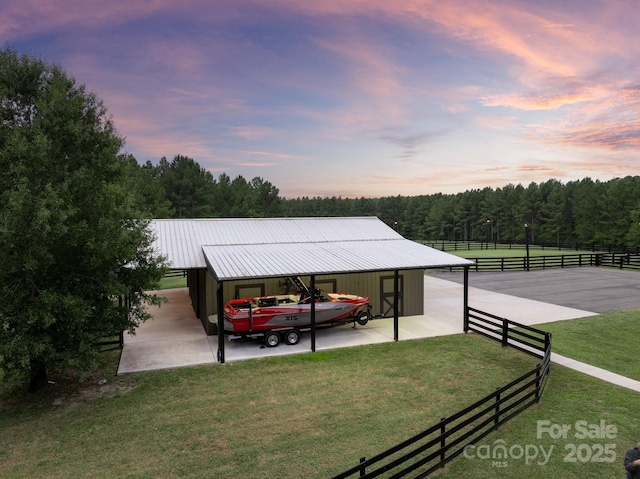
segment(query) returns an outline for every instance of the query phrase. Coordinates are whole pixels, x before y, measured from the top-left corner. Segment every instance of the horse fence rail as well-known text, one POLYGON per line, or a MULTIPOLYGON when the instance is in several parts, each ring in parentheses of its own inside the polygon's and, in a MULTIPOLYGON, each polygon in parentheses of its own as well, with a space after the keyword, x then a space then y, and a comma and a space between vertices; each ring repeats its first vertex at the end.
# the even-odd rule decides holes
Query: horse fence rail
MULTIPOLYGON (((558 268, 596 266, 611 267, 622 269, 640 270, 640 254, 622 253, 582 253, 578 254, 534 256, 525 257, 467 258, 476 263, 469 269, 476 272, 485 271, 523 271, 558 268)), ((452 266, 445 269, 449 271, 463 271, 463 266, 452 266)))
POLYGON ((472 331, 499 342, 503 345, 513 347, 536 357, 542 361, 531 370, 451 416, 444 417, 437 423, 391 448, 370 458, 362 457, 358 464, 335 476, 331 479, 347 479, 354 476, 370 479, 383 476, 388 479, 398 479, 411 476, 416 479, 426 477, 466 451, 467 448, 497 429, 506 422, 539 401, 546 386, 550 370, 551 346, 551 334, 531 327, 472 308, 468 308, 468 318, 465 322, 465 332, 472 331))
POLYGON ((488 241, 472 240, 432 240, 422 241, 418 240, 418 242, 443 251, 462 251, 507 249, 512 250, 523 250, 527 248, 534 250, 562 250, 585 251, 607 253, 621 253, 640 254, 640 246, 630 246, 606 244, 586 243, 551 243, 531 242, 527 245, 526 241, 498 241, 494 240, 488 241))

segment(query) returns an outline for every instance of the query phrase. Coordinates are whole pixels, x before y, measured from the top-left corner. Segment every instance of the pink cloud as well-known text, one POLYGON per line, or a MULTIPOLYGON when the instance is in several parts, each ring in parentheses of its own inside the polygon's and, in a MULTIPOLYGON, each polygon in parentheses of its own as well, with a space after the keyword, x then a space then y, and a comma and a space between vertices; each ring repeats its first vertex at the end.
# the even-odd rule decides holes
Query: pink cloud
POLYGON ((621 56, 636 57, 628 48, 629 43, 634 41, 636 35, 634 25, 639 15, 632 2, 603 2, 599 4, 590 4, 579 9, 559 3, 539 6, 531 2, 480 0, 470 3, 465 0, 398 0, 391 2, 387 0, 326 0, 322 2, 299 2, 292 0, 282 1, 275 4, 279 8, 315 16, 332 16, 382 15, 416 32, 432 30, 434 25, 442 37, 461 41, 481 51, 496 52, 517 59, 520 64, 509 64, 510 71, 526 84, 533 85, 540 79, 552 76, 570 77, 584 74, 598 68, 600 60, 621 56), (621 28, 619 18, 626 18, 629 29, 621 28))
POLYGON ((135 18, 147 15, 157 10, 160 2, 152 0, 143 2, 103 2, 96 0, 66 0, 62 6, 59 2, 52 2, 45 0, 20 0, 6 5, 0 20, 0 36, 10 40, 23 38, 32 34, 46 32, 81 25, 86 28, 93 28, 106 25, 110 26, 135 18))
POLYGON ((548 95, 542 94, 531 94, 527 95, 493 95, 480 98, 480 102, 485 106, 502 106, 522 110, 551 110, 559 108, 565 105, 569 105, 590 100, 590 98, 585 96, 574 94, 552 94, 548 95))
POLYGON ((499 115, 483 115, 475 118, 476 123, 484 128, 488 128, 494 130, 511 131, 516 127, 517 117, 513 116, 499 115))
POLYGON ((393 59, 393 52, 379 45, 373 40, 356 33, 348 33, 346 37, 335 39, 326 38, 316 40, 318 45, 333 55, 343 59, 341 63, 351 84, 344 94, 340 95, 349 106, 347 115, 339 111, 335 117, 341 123, 365 129, 370 128, 377 128, 381 126, 379 120, 384 117, 384 123, 391 124, 406 121, 407 115, 402 100, 407 89, 400 79, 403 70, 393 59))
POLYGON ((580 14, 573 11, 563 12, 560 5, 556 10, 549 8, 537 11, 535 5, 525 2, 501 1, 475 1, 472 7, 466 0, 450 0, 446 2, 434 0, 399 0, 392 2, 385 0, 356 1, 329 0, 322 2, 285 2, 288 8, 316 15, 356 15, 363 12, 383 14, 415 30, 428 29, 428 25, 436 25, 442 34, 473 45, 482 50, 499 51, 517 58, 529 68, 545 72, 550 75, 570 76, 576 74, 584 64, 595 65, 594 55, 612 51, 610 47, 591 35, 598 24, 580 18, 580 14))
POLYGON ((311 160, 311 158, 303 156, 272 152, 264 151, 250 151, 246 150, 241 152, 251 156, 266 157, 270 158, 275 161, 290 160, 300 161, 301 160, 306 161, 311 160))
POLYGON ((280 132, 274 128, 261 126, 230 126, 225 128, 231 135, 251 141, 260 140, 275 136, 280 135, 280 132))
POLYGON ((96 29, 107 28, 159 14, 169 14, 178 15, 188 13, 192 15, 196 14, 202 19, 206 19, 211 22, 221 22, 237 16, 243 6, 254 4, 253 0, 242 2, 216 2, 214 6, 209 0, 189 0, 178 2, 170 0, 120 1, 105 2, 100 0, 63 0, 54 2, 47 0, 8 0, 0 16, 0 36, 10 41, 27 37, 35 33, 50 32, 58 30, 74 31, 81 28, 96 29))
POLYGON ((570 126, 565 127, 562 131, 554 132, 550 132, 547 136, 547 140, 561 144, 580 147, 610 150, 630 150, 637 151, 640 147, 640 119, 636 118, 623 121, 617 118, 606 118, 598 122, 582 123, 577 122, 570 126))
MULTIPOLYGON (((496 1, 476 1, 473 9, 465 0, 450 0, 446 2, 431 0, 360 0, 326 0, 322 2, 302 2, 290 0, 269 2, 268 8, 274 12, 318 17, 382 15, 414 31, 429 31, 435 24, 441 34, 464 42, 483 50, 498 51, 519 59, 530 74, 535 71, 551 75, 570 76, 594 67, 598 59, 613 54, 622 54, 621 46, 628 42, 625 32, 606 22, 613 5, 603 3, 600 11, 587 16, 580 11, 562 11, 562 5, 544 9, 528 2, 496 1)), ((234 17, 257 15, 255 5, 265 7, 264 3, 256 0, 216 3, 215 8, 205 0, 190 0, 182 3, 169 0, 151 0, 143 2, 99 2, 95 0, 66 0, 62 9, 58 2, 39 0, 19 0, 7 6, 0 21, 0 35, 9 40, 25 37, 33 33, 63 29, 109 27, 158 14, 197 15, 202 21, 218 23, 234 17)), ((632 7, 624 16, 637 16, 632 7)), ((388 87, 384 84, 368 86, 374 89, 388 87)), ((336 39, 337 46, 342 39, 336 39)))
POLYGON ((150 157, 158 160, 163 157, 172 158, 178 154, 190 157, 198 161, 202 158, 215 158, 216 154, 212 147, 196 135, 170 134, 158 137, 155 131, 149 134, 138 133, 136 136, 128 136, 126 139, 125 151, 136 151, 138 156, 150 157))

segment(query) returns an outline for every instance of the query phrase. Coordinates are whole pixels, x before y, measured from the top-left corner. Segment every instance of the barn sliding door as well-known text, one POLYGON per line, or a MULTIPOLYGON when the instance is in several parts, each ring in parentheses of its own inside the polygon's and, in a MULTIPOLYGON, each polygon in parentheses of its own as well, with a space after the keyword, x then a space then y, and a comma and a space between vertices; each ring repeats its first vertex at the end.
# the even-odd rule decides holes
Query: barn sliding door
MULTIPOLYGON (((380 276, 380 297, 381 299, 380 310, 383 317, 394 317, 394 312, 393 308, 394 304, 394 276, 380 276)), ((398 315, 403 317, 403 301, 404 279, 403 275, 399 275, 398 282, 398 315)))

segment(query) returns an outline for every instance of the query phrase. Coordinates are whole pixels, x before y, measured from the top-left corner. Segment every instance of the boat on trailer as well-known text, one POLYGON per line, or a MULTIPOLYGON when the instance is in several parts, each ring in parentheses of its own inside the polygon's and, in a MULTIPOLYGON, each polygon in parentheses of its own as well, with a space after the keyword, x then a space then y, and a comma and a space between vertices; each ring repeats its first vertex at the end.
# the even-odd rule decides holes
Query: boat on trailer
MULTIPOLYGON (((292 293, 231 300, 224 307, 224 325, 225 333, 230 340, 264 337, 265 346, 272 347, 278 346, 283 338, 287 344, 298 344, 302 331, 310 330, 311 316, 312 294, 299 277, 290 277, 298 292, 292 293)), ((370 298, 353 294, 337 293, 328 293, 316 288, 314 294, 315 324, 320 327, 336 326, 352 322, 364 325, 369 321, 371 307, 370 298)))

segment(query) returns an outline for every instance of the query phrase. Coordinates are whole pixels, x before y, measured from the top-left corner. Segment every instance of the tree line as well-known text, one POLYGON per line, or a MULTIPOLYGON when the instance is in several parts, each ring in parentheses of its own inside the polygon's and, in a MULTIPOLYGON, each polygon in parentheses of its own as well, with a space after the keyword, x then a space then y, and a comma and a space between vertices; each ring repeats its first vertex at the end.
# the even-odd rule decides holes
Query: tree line
POLYGON ((281 198, 277 187, 260 177, 247 180, 240 175, 232 180, 225 172, 216 178, 193 159, 180 155, 169 161, 163 157, 156 166, 149 162, 141 165, 130 155, 131 176, 141 209, 154 218, 368 216, 376 216, 407 238, 425 241, 441 240, 484 241, 524 241, 526 233, 532 242, 557 244, 586 243, 625 245, 640 245, 640 176, 630 176, 603 181, 588 178, 564 183, 554 179, 526 186, 509 184, 500 188, 471 189, 461 193, 371 198, 313 197, 281 198))
POLYGON ((156 166, 149 161, 140 166, 133 155, 125 155, 130 167, 130 175, 132 183, 132 190, 136 194, 138 207, 151 218, 192 218, 215 217, 272 217, 281 215, 279 190, 269 182, 257 176, 249 181, 239 175, 233 180, 224 172, 217 178, 191 158, 179 154, 170 161, 163 157, 156 166))

